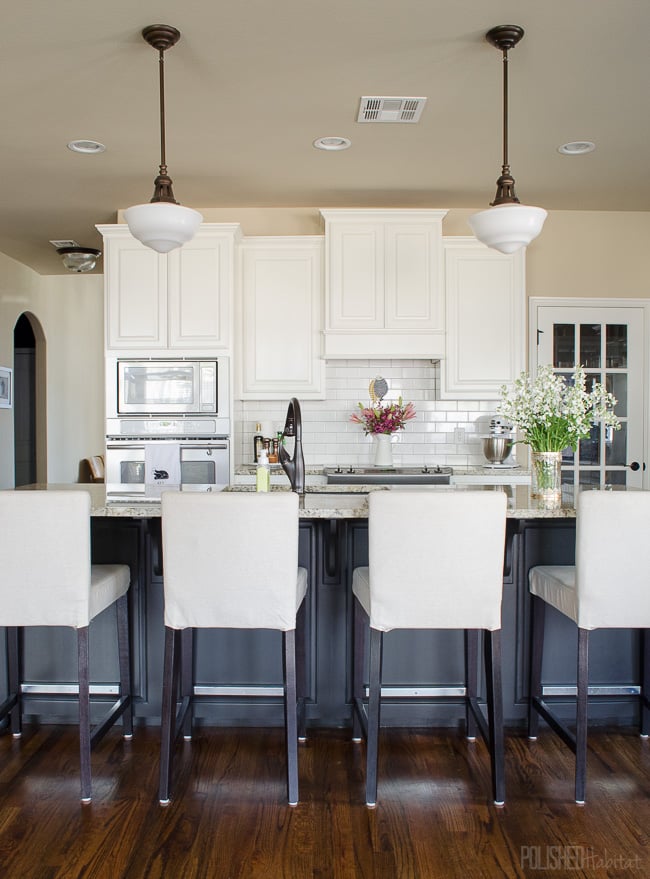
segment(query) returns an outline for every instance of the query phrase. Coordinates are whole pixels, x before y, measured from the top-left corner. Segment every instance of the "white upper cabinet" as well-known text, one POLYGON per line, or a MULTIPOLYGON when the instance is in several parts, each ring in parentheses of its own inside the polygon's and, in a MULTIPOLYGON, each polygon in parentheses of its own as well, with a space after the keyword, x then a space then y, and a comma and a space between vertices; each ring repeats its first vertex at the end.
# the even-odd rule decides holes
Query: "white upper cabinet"
POLYGON ((281 399, 296 396, 303 399, 322 399, 325 395, 325 363, 322 356, 322 286, 323 238, 318 236, 244 238, 241 247, 241 298, 238 319, 241 342, 238 346, 238 394, 241 399, 281 399))
POLYGON ((182 247, 167 254, 159 254, 134 239, 125 224, 98 227, 104 238, 106 333, 106 349, 147 355, 152 352, 161 353, 167 350, 178 355, 229 349, 231 345, 232 301, 234 285, 235 243, 239 234, 239 224, 203 224, 193 239, 182 247))
POLYGON ((501 385, 514 381, 525 367, 525 249, 509 255, 490 249, 472 237, 444 237, 447 353, 441 368, 441 399, 499 399, 501 385))
POLYGON ((325 355, 332 358, 407 357, 435 358, 444 355, 444 318, 442 220, 447 211, 413 210, 320 210, 325 221, 326 255, 326 304, 325 355))

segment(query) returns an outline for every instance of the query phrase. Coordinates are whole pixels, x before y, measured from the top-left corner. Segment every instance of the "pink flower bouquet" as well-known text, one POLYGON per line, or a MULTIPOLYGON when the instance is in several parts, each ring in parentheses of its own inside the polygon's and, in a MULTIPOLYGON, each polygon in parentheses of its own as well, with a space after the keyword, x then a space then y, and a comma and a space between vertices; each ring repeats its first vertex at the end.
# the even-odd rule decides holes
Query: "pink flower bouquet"
POLYGON ((406 422, 416 417, 416 411, 414 406, 411 402, 404 404, 401 395, 396 403, 379 404, 373 407, 364 407, 362 403, 358 404, 360 412, 354 412, 350 417, 350 421, 362 425, 365 434, 391 434, 405 428, 406 422))

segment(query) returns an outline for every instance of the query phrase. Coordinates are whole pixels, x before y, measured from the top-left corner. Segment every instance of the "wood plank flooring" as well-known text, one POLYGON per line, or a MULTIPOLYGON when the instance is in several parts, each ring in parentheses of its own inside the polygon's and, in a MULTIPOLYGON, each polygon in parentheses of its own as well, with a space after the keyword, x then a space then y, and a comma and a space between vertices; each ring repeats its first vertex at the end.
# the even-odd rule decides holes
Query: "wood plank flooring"
POLYGON ((0 734, 0 876, 4 879, 262 879, 488 879, 506 877, 650 877, 650 743, 632 731, 590 731, 587 802, 583 808, 573 803, 573 760, 547 729, 534 744, 519 732, 508 734, 506 757, 507 803, 499 810, 489 801, 489 758, 481 741, 470 745, 457 730, 382 730, 380 745, 379 804, 373 811, 364 806, 364 746, 351 744, 348 731, 310 731, 309 743, 299 748, 301 801, 297 808, 286 807, 282 730, 199 728, 192 743, 183 743, 176 759, 172 804, 162 809, 157 800, 159 731, 138 727, 131 743, 123 743, 118 729, 111 732, 93 755, 93 803, 80 805, 76 728, 65 726, 31 727, 19 742, 0 734))

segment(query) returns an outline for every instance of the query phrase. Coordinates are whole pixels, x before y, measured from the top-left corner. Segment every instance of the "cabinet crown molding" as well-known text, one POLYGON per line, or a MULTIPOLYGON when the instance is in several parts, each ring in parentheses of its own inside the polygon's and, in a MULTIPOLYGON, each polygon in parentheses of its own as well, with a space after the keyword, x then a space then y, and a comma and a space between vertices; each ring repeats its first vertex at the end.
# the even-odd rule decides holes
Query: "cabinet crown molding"
POLYGON ((419 221, 441 222, 448 213, 448 209, 439 210, 425 209, 318 209, 326 223, 331 220, 338 221, 344 219, 349 222, 367 222, 371 220, 382 222, 403 222, 411 219, 419 221))

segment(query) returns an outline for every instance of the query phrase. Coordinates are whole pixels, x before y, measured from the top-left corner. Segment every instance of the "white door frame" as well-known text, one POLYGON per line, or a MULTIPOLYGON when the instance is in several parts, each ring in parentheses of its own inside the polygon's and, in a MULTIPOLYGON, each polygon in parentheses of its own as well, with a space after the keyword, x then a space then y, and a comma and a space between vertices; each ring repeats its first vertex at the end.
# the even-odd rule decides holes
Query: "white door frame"
POLYGON ((647 490, 650 486, 650 458, 649 454, 650 420, 650 299, 619 298, 533 297, 529 297, 528 302, 528 321, 529 325, 528 344, 528 359, 530 375, 534 375, 537 367, 537 308, 542 307, 601 308, 623 308, 628 307, 643 308, 643 333, 644 343, 643 358, 644 386, 643 399, 644 403, 643 420, 643 458, 645 466, 643 473, 643 488, 647 490))

